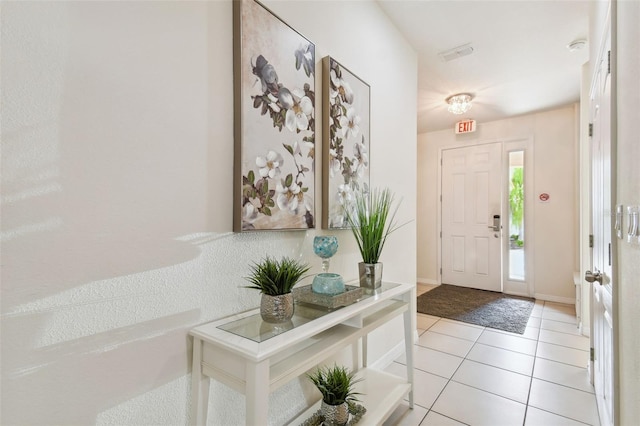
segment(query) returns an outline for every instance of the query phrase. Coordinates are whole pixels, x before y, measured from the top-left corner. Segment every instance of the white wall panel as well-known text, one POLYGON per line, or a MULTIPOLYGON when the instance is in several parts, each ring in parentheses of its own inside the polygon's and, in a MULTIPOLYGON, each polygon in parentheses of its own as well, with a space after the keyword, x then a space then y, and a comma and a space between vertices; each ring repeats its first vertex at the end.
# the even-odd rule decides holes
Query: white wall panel
POLYGON ((474 242, 476 247, 475 270, 476 275, 489 275, 489 243, 488 238, 484 237, 475 237, 474 242))

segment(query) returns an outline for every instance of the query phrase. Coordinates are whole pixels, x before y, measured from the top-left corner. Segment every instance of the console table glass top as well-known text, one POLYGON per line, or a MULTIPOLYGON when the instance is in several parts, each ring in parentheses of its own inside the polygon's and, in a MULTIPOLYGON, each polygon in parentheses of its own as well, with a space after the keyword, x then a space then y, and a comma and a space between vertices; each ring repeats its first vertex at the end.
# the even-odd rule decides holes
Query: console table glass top
MULTIPOLYGON (((217 328, 251 340, 259 343, 265 341, 270 338, 281 334, 342 308, 339 308, 331 310, 321 306, 312 305, 305 303, 298 303, 296 300, 294 314, 291 320, 284 323, 275 324, 264 322, 259 313, 244 318, 219 325, 217 328)), ((401 284, 383 283, 382 287, 374 291, 366 289, 359 301, 374 297, 401 284)))

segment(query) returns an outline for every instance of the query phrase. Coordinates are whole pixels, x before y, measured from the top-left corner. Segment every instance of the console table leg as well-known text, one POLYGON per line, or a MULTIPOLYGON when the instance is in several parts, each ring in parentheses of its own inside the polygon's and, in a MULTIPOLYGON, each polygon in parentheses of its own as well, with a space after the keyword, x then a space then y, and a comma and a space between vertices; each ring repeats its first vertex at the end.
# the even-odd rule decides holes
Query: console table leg
POLYGON ((409 309, 404 314, 404 333, 407 374, 407 379, 411 385, 411 389, 408 396, 410 409, 414 407, 414 389, 415 385, 414 380, 414 330, 416 329, 414 320, 416 311, 416 294, 414 288, 409 294, 409 309))
POLYGON ((196 425, 206 425, 207 420, 208 402, 210 379, 202 374, 202 340, 194 337, 193 348, 192 379, 192 392, 191 415, 191 424, 196 425))
POLYGON ((362 359, 363 367, 367 367, 368 365, 368 336, 365 334, 362 338, 362 359))
POLYGON ((262 425, 267 423, 268 417, 269 378, 269 361, 268 359, 258 363, 246 363, 246 425, 262 425))

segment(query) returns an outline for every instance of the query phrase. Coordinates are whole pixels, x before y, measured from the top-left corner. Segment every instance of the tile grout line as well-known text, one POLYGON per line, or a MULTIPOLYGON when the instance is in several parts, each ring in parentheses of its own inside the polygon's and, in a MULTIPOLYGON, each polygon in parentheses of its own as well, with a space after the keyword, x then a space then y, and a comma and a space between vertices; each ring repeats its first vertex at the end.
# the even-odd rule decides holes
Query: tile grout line
MULTIPOLYGON (((504 335, 528 340, 536 342, 536 349, 533 355, 528 353, 522 352, 483 342, 479 342, 480 336, 476 340, 472 340, 453 335, 430 330, 438 321, 435 322, 430 328, 425 330, 420 336, 421 337, 428 331, 437 334, 468 342, 473 342, 472 349, 477 344, 499 349, 517 354, 538 358, 561 364, 578 368, 584 368, 584 367, 555 359, 537 355, 537 350, 540 342, 549 345, 561 348, 565 348, 588 353, 588 351, 574 347, 539 340, 540 333, 543 329, 539 328, 538 337, 535 339, 518 336, 511 333, 496 331, 487 327, 482 330, 504 335)), ((419 343, 416 343, 417 346, 453 356, 461 357, 458 355, 452 354, 441 350, 425 346, 419 343)), ((492 365, 478 361, 474 361, 486 365, 492 365)), ((495 366, 494 367, 509 371, 513 371, 495 366)), ((562 333, 564 334, 573 335, 569 333, 562 333)))
MULTIPOLYGON (((553 362, 564 365, 579 368, 587 368, 585 367, 584 367, 566 362, 560 361, 542 356, 537 356, 536 354, 536 357, 544 360, 553 362)), ((546 343, 544 342, 543 342, 541 343, 546 343)))
MULTIPOLYGON (((525 416, 526 414, 526 408, 527 404, 505 396, 480 388, 467 384, 453 380, 453 377, 463 363, 468 360, 470 362, 488 366, 489 367, 494 368, 510 373, 532 378, 532 375, 528 375, 506 369, 467 358, 468 355, 476 344, 481 344, 486 346, 495 347, 488 345, 476 341, 469 351, 467 353, 463 359, 463 361, 453 374, 449 380, 449 382, 453 381, 455 383, 489 394, 514 402, 518 404, 525 405, 525 416)), ((511 352, 528 356, 532 356, 530 355, 514 351, 509 351, 511 352)), ((485 327, 483 331, 493 331, 491 330, 486 330, 490 327, 485 327)), ((497 347, 495 348, 501 349, 508 350, 506 349, 497 347)), ((528 400, 528 394, 527 396, 527 402, 528 400)), ((535 363, 535 356, 534 361, 535 363)))
MULTIPOLYGON (((535 347, 533 355, 490 344, 479 342, 482 335, 486 331, 500 332, 481 326, 469 327, 481 330, 480 335, 474 340, 456 335, 454 330, 449 333, 432 330, 435 325, 441 322, 446 323, 456 323, 460 321, 445 321, 440 317, 418 336, 422 337, 428 330, 435 334, 471 343, 469 350, 462 357, 445 351, 422 345, 416 342, 416 346, 458 358, 463 359, 449 377, 442 376, 419 369, 424 372, 447 380, 429 408, 420 405, 428 411, 417 424, 422 424, 426 419, 429 412, 433 412, 444 417, 463 423, 455 418, 432 409, 442 396, 445 390, 452 382, 461 385, 517 403, 525 405, 523 424, 525 426, 529 413, 529 407, 560 417, 583 424, 589 424, 570 417, 530 405, 535 369, 537 365, 538 359, 577 368, 583 367, 549 358, 538 356, 538 351, 541 343, 561 348, 571 349, 583 352, 589 352, 572 346, 567 346, 550 342, 541 341, 540 337, 543 331, 582 338, 581 334, 567 332, 542 327, 542 321, 549 321, 564 324, 572 324, 572 323, 544 317, 547 302, 543 301, 540 317, 533 317, 533 311, 529 318, 539 318, 540 322, 539 327, 530 327, 537 329, 536 339, 531 339, 521 336, 517 336, 507 332, 501 334, 514 337, 518 337, 529 340, 535 340, 535 347), (466 360, 478 364, 499 369, 503 371, 529 377, 530 382, 525 403, 479 388, 452 380, 466 360), (476 345, 480 345, 534 358, 530 373, 526 374, 468 358, 476 345)), ((575 387, 559 383, 546 379, 536 379, 544 382, 590 395, 595 393, 575 387)), ((551 309, 550 312, 558 312, 551 309)))
POLYGON ((534 378, 537 380, 551 384, 562 387, 567 389, 576 391, 591 395, 595 395, 595 389, 594 392, 590 392, 574 387, 554 382, 553 381, 532 376, 532 380, 534 378))
MULTIPOLYGON (((517 371, 514 371, 506 368, 467 358, 468 355, 476 345, 482 345, 491 348, 493 348, 519 355, 535 358, 536 355, 531 355, 527 353, 516 351, 498 346, 491 345, 486 343, 478 342, 480 336, 473 344, 471 348, 464 357, 462 357, 437 349, 422 345, 418 343, 414 345, 433 351, 458 358, 462 358, 463 361, 468 359, 469 361, 495 368, 504 371, 525 376, 531 376, 517 371)), ((420 369, 419 370, 433 375, 439 377, 447 379, 447 377, 420 369)), ((471 342, 470 340, 459 338, 458 339, 471 342)), ((457 337, 448 335, 446 336, 455 338, 457 337)), ((526 339, 532 341, 534 339, 526 339)), ((492 330, 485 330, 491 332, 492 330)), ((518 337, 517 335, 512 337, 518 337)), ((484 328, 488 329, 488 327, 484 328)))
MULTIPOLYGON (((467 353, 458 366, 455 370, 451 375, 451 377, 447 379, 447 383, 443 386, 442 390, 438 394, 438 396, 434 400, 428 411, 432 411, 433 406, 434 407, 438 400, 442 395, 444 391, 451 382, 453 377, 460 368, 462 364, 466 359, 466 357, 473 347, 472 346, 467 353)), ((436 412, 436 413, 452 419, 457 422, 461 423, 468 426, 468 424, 458 419, 443 415, 443 414, 436 412)), ((440 321, 439 319, 437 322, 432 325, 432 327, 440 321)), ((483 327, 483 332, 487 328, 483 327)), ((428 349, 435 350, 435 349, 428 348, 428 349)), ((446 353, 446 352, 439 351, 439 352, 446 353)), ((475 346, 475 341, 474 344, 475 346)), ((450 355, 452 354, 447 354, 450 355)), ((457 357, 460 358, 462 357, 457 357)))
MULTIPOLYGON (((584 424, 588 424, 574 418, 570 417, 543 409, 538 407, 534 407, 530 405, 531 390, 533 385, 533 381, 534 379, 546 382, 554 385, 588 394, 594 394, 573 387, 558 383, 547 380, 534 377, 535 372, 535 368, 538 358, 549 361, 556 362, 562 364, 577 367, 574 365, 568 364, 553 360, 548 359, 543 357, 538 357, 537 353, 537 349, 540 342, 539 337, 536 343, 536 354, 534 358, 534 364, 532 369, 531 380, 529 388, 529 394, 528 394, 524 421, 523 426, 526 424, 527 414, 528 416, 529 406, 537 409, 551 414, 557 416, 584 424)), ((541 342, 548 344, 554 344, 547 342, 541 342)), ((555 345, 563 347, 565 347, 561 345, 555 345)))
MULTIPOLYGON (((451 382, 477 390, 518 404, 525 405, 525 416, 523 420, 526 419, 526 410, 528 406, 528 399, 529 395, 527 395, 527 404, 487 390, 453 380, 453 378, 465 361, 469 361, 475 363, 499 369, 503 371, 524 376, 532 379, 533 369, 531 375, 527 375, 516 372, 492 365, 484 363, 467 358, 476 344, 481 344, 486 346, 495 347, 493 346, 478 342, 480 337, 489 327, 483 327, 481 335, 473 343, 471 347, 466 353, 464 357, 461 357, 445 352, 439 350, 418 345, 424 348, 440 352, 445 354, 462 358, 462 362, 458 366, 454 372, 452 373, 450 378, 446 378, 447 382, 441 391, 435 399, 428 411, 433 411, 432 409, 446 388, 451 382)), ((467 424, 455 418, 434 411, 436 413, 452 419, 458 422, 466 425, 467 424)), ((528 356, 530 355, 497 347, 495 348, 506 350, 510 352, 516 353, 528 356)), ((431 326, 433 327, 439 320, 431 326)), ((436 374, 434 374, 435 376, 442 377, 436 374)), ((457 336, 448 336, 452 338, 457 336)), ((458 338, 462 340, 467 340, 465 339, 458 338)), ((529 386, 531 387, 531 381, 529 386)))
MULTIPOLYGON (((428 410, 432 412, 432 408, 436 403, 446 388, 451 382, 470 387, 470 388, 508 400, 525 406, 525 410, 523 420, 523 426, 524 426, 529 405, 528 403, 530 395, 533 378, 533 371, 535 367, 535 361, 539 339, 540 329, 538 329, 538 339, 536 339, 536 345, 533 357, 534 361, 530 375, 525 375, 505 369, 476 361, 467 358, 469 354, 477 344, 482 344, 486 346, 493 347, 511 352, 529 356, 533 356, 527 354, 483 343, 478 342, 483 333, 489 328, 483 327, 482 332, 478 338, 474 341, 471 347, 462 358, 462 361, 448 379, 442 390, 435 399, 432 405, 428 410), (530 381, 526 404, 521 402, 483 389, 461 383, 453 380, 453 378, 462 365, 466 360, 502 370, 504 371, 529 377, 530 381)), ((441 320, 437 320, 430 328, 436 325, 441 320)), ((439 352, 454 356, 456 356, 442 351, 439 352)), ((427 349, 438 351, 436 349, 430 348, 427 349)), ((454 418, 454 420, 463 423, 465 423, 458 420, 454 418)), ((448 336, 452 338, 457 336, 448 336)), ((526 339, 530 341, 534 339, 526 339)), ((458 339, 465 340, 465 339, 458 338, 458 339)), ((417 345, 423 347, 425 346, 417 345)))
POLYGON ((595 426, 588 423, 569 417, 565 415, 558 414, 548 410, 537 407, 531 407, 536 409, 552 415, 554 416, 561 417, 565 419, 584 425, 593 426, 595 426))
MULTIPOLYGON (((589 352, 589 350, 580 349, 572 346, 568 346, 551 342, 543 341, 541 341, 543 343, 561 347, 565 348, 572 349, 584 352, 589 352)), ((539 339, 537 340, 540 341, 539 339)))
POLYGON ((472 340, 461 337, 455 336, 453 336, 449 334, 436 331, 426 330, 432 333, 440 335, 445 336, 456 339, 465 341, 466 342, 471 342, 475 344, 477 342, 477 338, 476 340, 472 340))
MULTIPOLYGON (((538 336, 535 347, 533 363, 531 371, 529 387, 527 398, 525 406, 525 411, 523 421, 523 426, 527 425, 526 424, 527 416, 529 412, 531 393, 533 382, 533 378, 535 370, 537 358, 537 353, 539 342, 540 332, 539 328, 538 336)), ((543 302, 542 315, 544 312, 544 306, 547 302, 543 302)), ((542 317, 541 320, 542 323, 542 317)))

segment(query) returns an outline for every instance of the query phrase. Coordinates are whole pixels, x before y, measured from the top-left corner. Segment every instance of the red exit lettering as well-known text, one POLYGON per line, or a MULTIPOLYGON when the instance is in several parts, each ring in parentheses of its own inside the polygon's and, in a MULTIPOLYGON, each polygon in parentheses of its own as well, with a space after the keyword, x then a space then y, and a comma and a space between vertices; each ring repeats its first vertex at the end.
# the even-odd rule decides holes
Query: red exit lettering
POLYGON ((456 123, 455 128, 455 133, 457 134, 475 132, 476 128, 476 121, 474 120, 467 120, 456 123))

